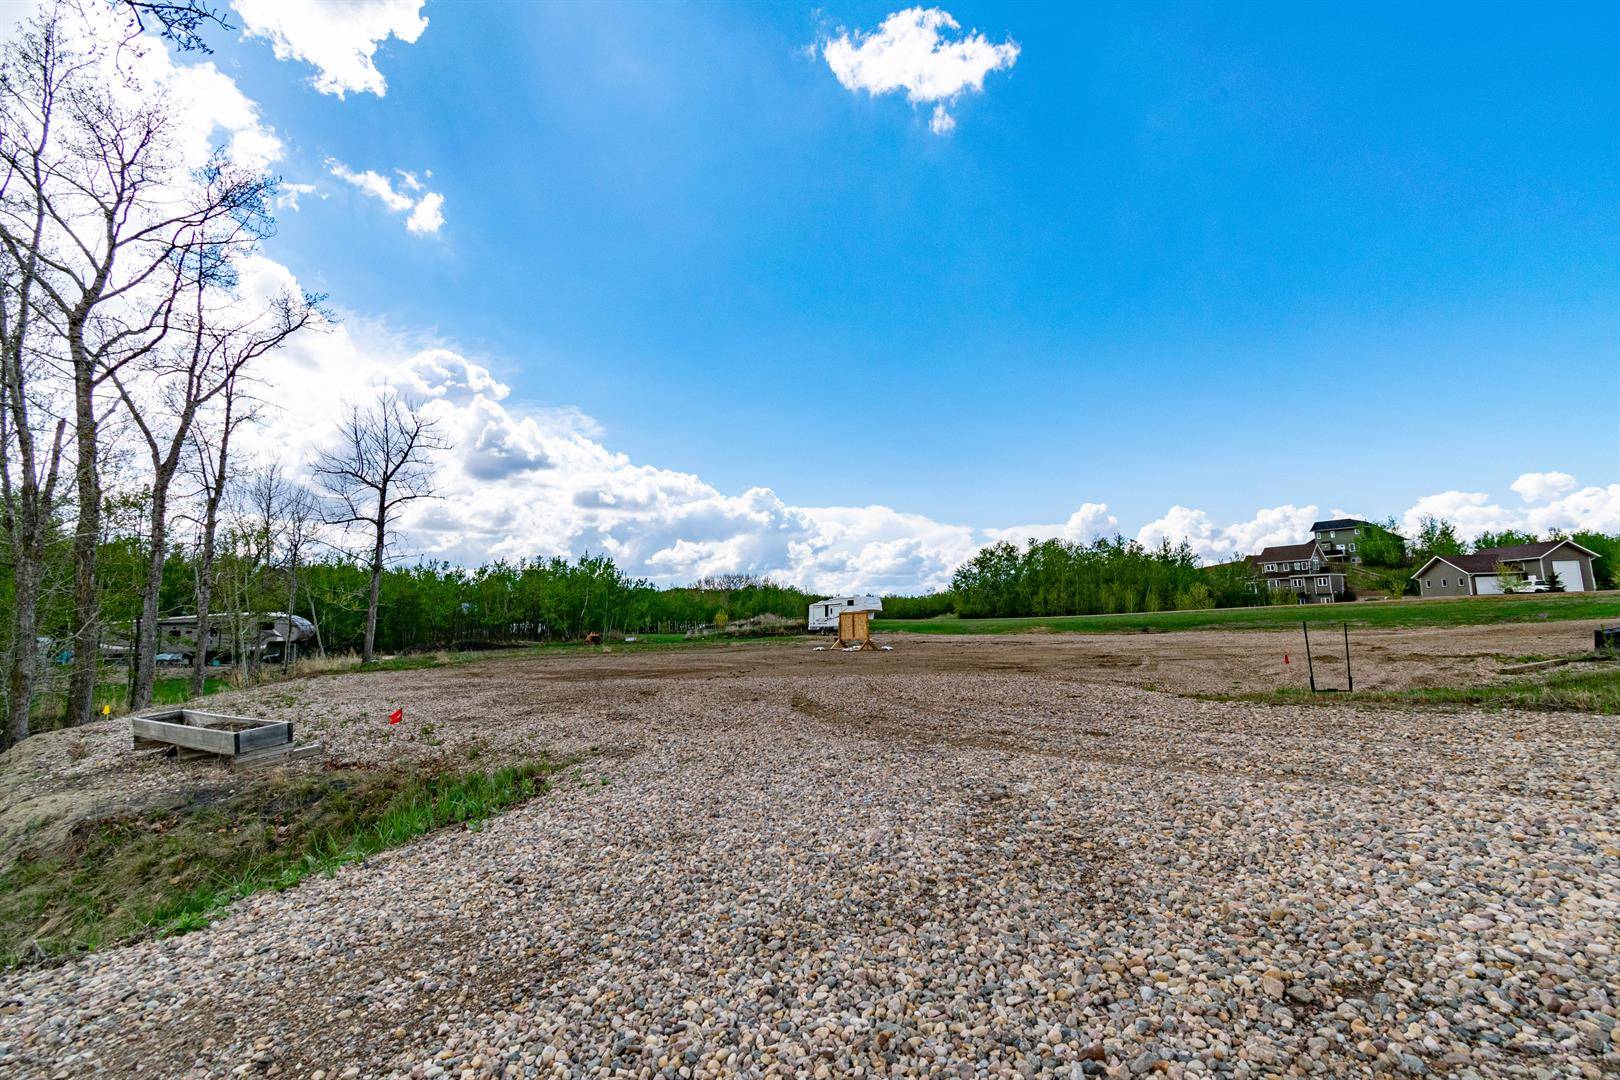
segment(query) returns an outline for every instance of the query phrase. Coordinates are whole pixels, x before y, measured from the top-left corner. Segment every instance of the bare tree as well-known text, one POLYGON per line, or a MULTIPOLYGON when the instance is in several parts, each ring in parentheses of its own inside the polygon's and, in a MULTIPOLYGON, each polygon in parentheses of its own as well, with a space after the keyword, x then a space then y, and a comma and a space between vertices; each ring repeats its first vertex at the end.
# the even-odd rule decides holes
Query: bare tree
POLYGON ((198 411, 239 379, 249 364, 280 346, 310 322, 316 311, 314 297, 281 296, 264 312, 238 313, 239 303, 217 295, 211 301, 207 267, 199 266, 189 288, 190 309, 181 321, 184 330, 177 345, 154 353, 154 367, 141 372, 156 390, 145 400, 115 373, 113 378, 131 421, 142 438, 150 456, 151 482, 147 535, 147 563, 142 590, 142 607, 134 642, 134 673, 130 707, 140 709, 150 704, 155 683, 158 605, 167 551, 170 488, 182 461, 198 411))
POLYGON ((289 484, 284 490, 280 507, 282 531, 282 545, 286 562, 286 593, 287 637, 282 654, 282 671, 287 674, 295 658, 296 645, 293 639, 292 619, 296 612, 300 569, 308 546, 315 538, 317 526, 320 522, 319 507, 314 494, 307 488, 298 484, 289 484))
POLYGON ((194 563, 197 634, 193 657, 190 693, 191 698, 202 697, 205 687, 215 567, 218 549, 218 529, 230 475, 230 453, 233 436, 241 425, 255 419, 252 399, 247 396, 244 383, 239 373, 227 380, 219 399, 219 419, 195 425, 191 441, 194 474, 198 484, 201 513, 198 523, 199 535, 194 563))
POLYGON ((39 384, 54 375, 50 363, 42 363, 41 338, 49 338, 52 327, 38 310, 42 255, 51 225, 45 205, 27 193, 42 184, 55 113, 70 81, 76 74, 75 59, 63 56, 54 33, 25 33, 9 44, 0 60, 0 292, 0 486, 6 530, 12 547, 13 595, 6 666, 6 713, 0 733, 0 749, 27 737, 38 667, 38 617, 48 535, 59 507, 57 484, 63 457, 64 417, 56 416, 50 426, 51 393, 39 384), (42 446, 35 413, 43 413, 51 430, 42 446))
POLYGON ((265 598, 276 596, 284 605, 286 639, 280 660, 283 673, 289 671, 294 658, 291 638, 299 581, 298 572, 321 518, 317 499, 307 487, 286 477, 279 462, 272 462, 248 475, 233 534, 243 564, 260 578, 256 587, 237 591, 265 598), (277 592, 274 577, 278 562, 284 570, 284 592, 277 592))
POLYGON ((117 0, 130 12, 134 30, 138 32, 149 29, 155 30, 162 38, 175 44, 179 51, 188 52, 213 53, 201 33, 211 24, 225 31, 233 29, 222 10, 209 6, 201 0, 117 0))
MULTIPOLYGON (((221 223, 263 220, 275 185, 269 178, 216 160, 200 171, 180 160, 171 136, 175 125, 166 105, 143 92, 93 44, 78 44, 64 26, 64 5, 47 8, 6 49, 0 86, 0 170, 7 184, 0 207, 0 250, 15 273, 26 277, 31 309, 60 341, 71 383, 76 513, 73 539, 74 657, 67 704, 70 723, 88 720, 92 709, 100 632, 96 562, 101 523, 97 397, 110 377, 159 347, 171 328, 179 288, 173 270, 177 253, 221 223)), ((240 243, 257 240, 253 227, 239 232, 240 243)))
POLYGON ((381 580, 391 535, 403 507, 415 500, 433 496, 433 454, 450 448, 450 443, 439 435, 435 422, 413 404, 386 390, 373 405, 352 407, 341 423, 336 444, 319 454, 313 470, 318 482, 333 499, 334 509, 326 523, 347 527, 364 526, 370 533, 370 585, 361 662, 373 660, 381 580))
POLYGON ((35 365, 29 351, 30 303, 27 274, 14 274, 8 266, 0 276, 0 513, 11 548, 13 580, 5 672, 5 715, 0 720, 0 751, 27 737, 39 663, 38 618, 48 541, 58 511, 58 483, 66 418, 44 416, 49 434, 42 446, 36 428, 31 370, 35 365))

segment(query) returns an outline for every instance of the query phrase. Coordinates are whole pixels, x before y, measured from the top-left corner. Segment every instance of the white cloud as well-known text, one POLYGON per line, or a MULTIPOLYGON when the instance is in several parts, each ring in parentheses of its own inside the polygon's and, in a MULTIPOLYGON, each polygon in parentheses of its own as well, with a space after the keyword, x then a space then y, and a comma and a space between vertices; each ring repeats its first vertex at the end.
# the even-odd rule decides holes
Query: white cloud
POLYGON ((391 36, 409 44, 416 42, 428 24, 421 12, 424 0, 232 0, 247 35, 269 41, 278 60, 300 60, 314 66, 318 72, 311 82, 319 92, 343 97, 349 92, 370 92, 382 97, 386 92, 386 81, 374 62, 380 44, 391 36))
MULTIPOLYGON (((597 425, 575 410, 518 402, 488 367, 436 343, 421 347, 352 313, 341 324, 300 338, 264 362, 259 392, 272 403, 261 426, 243 437, 248 453, 305 463, 333 429, 345 402, 366 400, 386 385, 422 402, 454 445, 439 467, 440 499, 416 506, 399 552, 474 563, 494 558, 606 551, 629 573, 665 583, 684 583, 705 574, 738 569, 828 590, 938 588, 984 540, 976 530, 882 507, 794 507, 763 486, 728 495, 692 474, 636 462, 605 444, 597 425), (306 392, 311 384, 323 387, 318 399, 306 392)), ((252 295, 271 296, 296 283, 282 265, 261 256, 244 268, 243 289, 252 295)))
POLYGON ((316 185, 305 183, 282 182, 279 187, 276 199, 277 208, 285 208, 295 211, 301 210, 301 197, 317 193, 316 185))
POLYGON ((408 230, 416 234, 436 233, 444 222, 442 211, 443 196, 435 192, 428 192, 416 204, 407 219, 406 224, 408 230))
POLYGON ((944 135, 955 129, 956 121, 945 107, 967 92, 982 92, 987 73, 1013 67, 1019 55, 1019 45, 1011 40, 997 45, 975 31, 951 41, 942 36, 942 30, 959 30, 959 23, 943 9, 916 7, 890 14, 875 33, 847 32, 825 43, 820 53, 842 86, 852 91, 864 90, 871 96, 903 91, 911 104, 935 103, 929 126, 935 134, 944 135))
MULTIPOLYGON (((281 159, 285 148, 273 128, 263 120, 259 107, 242 92, 233 79, 207 60, 177 65, 163 42, 149 33, 116 48, 103 47, 110 42, 123 42, 134 26, 127 10, 120 5, 97 3, 66 6, 60 31, 76 48, 95 53, 91 59, 103 83, 127 105, 155 99, 169 104, 165 133, 174 161, 191 170, 203 165, 217 149, 243 168, 264 171, 281 159)), ((41 11, 42 5, 25 3, 0 4, 0 38, 15 34, 41 11)))
POLYGON ((329 159, 327 165, 331 174, 354 186, 361 191, 379 200, 390 210, 396 212, 408 212, 413 210, 415 203, 409 196, 396 192, 388 179, 375 171, 369 170, 355 172, 339 161, 329 159))
POLYGON ((993 540, 1021 543, 1029 539, 1042 540, 1055 538, 1079 543, 1087 543, 1103 536, 1112 535, 1117 529, 1118 521, 1108 510, 1108 504, 1086 502, 1072 514, 1066 522, 1058 524, 1036 524, 984 529, 985 534, 993 540))
MULTIPOLYGON (((435 234, 444 223, 442 209, 444 198, 438 192, 427 191, 418 198, 396 189, 389 178, 373 170, 355 171, 340 161, 328 159, 326 163, 330 173, 365 194, 379 200, 390 212, 407 214, 406 228, 414 234, 435 234)), ((420 190, 422 185, 413 174, 400 172, 404 184, 412 190, 420 190)))
POLYGON ((1310 537, 1310 525, 1317 519, 1318 509, 1314 504, 1302 507, 1287 504, 1278 507, 1261 509, 1248 521, 1218 526, 1204 510, 1174 506, 1162 517, 1143 526, 1135 538, 1146 547, 1156 547, 1166 539, 1173 545, 1186 541, 1200 557, 1210 562, 1227 561, 1255 553, 1267 546, 1300 542, 1310 537))
POLYGON ((1302 507, 1286 504, 1278 507, 1261 509, 1250 520, 1229 525, 1219 534, 1227 546, 1222 554, 1222 558, 1233 558, 1255 553, 1268 546, 1300 542, 1310 537, 1310 526, 1321 517, 1317 506, 1309 505, 1302 507))
POLYGON ((1444 519, 1452 523, 1460 537, 1469 539, 1485 531, 1496 531, 1517 527, 1522 519, 1519 514, 1493 503, 1487 493, 1451 490, 1425 496, 1417 500, 1401 517, 1401 524, 1406 536, 1416 536, 1420 529, 1424 518, 1432 517, 1444 519))
POLYGON ((1527 503, 1544 502, 1563 494, 1576 486, 1576 480, 1571 474, 1551 470, 1550 472, 1526 472, 1511 484, 1511 488, 1527 503))
POLYGON ((1532 483, 1524 486, 1535 493, 1540 505, 1506 507, 1493 503, 1488 493, 1449 491, 1421 498, 1403 515, 1402 524, 1409 534, 1415 533, 1424 517, 1433 516, 1451 521, 1462 538, 1470 539, 1486 531, 1520 530, 1542 535, 1554 529, 1569 532, 1584 530, 1607 532, 1620 531, 1620 483, 1569 490, 1577 482, 1566 474, 1525 474, 1511 486, 1523 496, 1521 484, 1527 477, 1549 475, 1561 477, 1550 485, 1532 483))

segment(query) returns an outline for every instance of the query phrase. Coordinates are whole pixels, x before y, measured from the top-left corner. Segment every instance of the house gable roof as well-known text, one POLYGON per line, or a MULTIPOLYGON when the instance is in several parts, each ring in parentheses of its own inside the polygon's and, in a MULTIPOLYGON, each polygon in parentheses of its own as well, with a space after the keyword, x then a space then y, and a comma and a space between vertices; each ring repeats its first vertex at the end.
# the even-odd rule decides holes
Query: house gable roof
POLYGON ((1272 546, 1264 549, 1252 559, 1258 564, 1306 560, 1320 555, 1319 545, 1313 540, 1293 545, 1272 546))
POLYGON ((1542 558, 1558 548, 1567 545, 1575 548, 1585 554, 1596 558, 1597 554, 1568 539, 1559 539, 1504 547, 1485 549, 1474 554, 1481 555, 1488 555, 1495 561, 1542 558))
POLYGON ((1494 560, 1489 561, 1483 569, 1475 569, 1467 563, 1477 557, 1472 555, 1456 555, 1440 556, 1436 555, 1432 557, 1420 567, 1411 575, 1411 579, 1417 579, 1426 572, 1434 564, 1438 562, 1452 567, 1465 574, 1470 574, 1488 572, 1496 565, 1494 560))
POLYGON ((1312 533, 1370 525, 1373 523, 1359 519, 1350 518, 1341 518, 1314 522, 1311 527, 1312 533))
POLYGON ((1413 578, 1420 576, 1436 561, 1443 562, 1467 574, 1492 574, 1499 563, 1541 559, 1559 548, 1567 545, 1589 555, 1597 554, 1569 540, 1555 540, 1487 549, 1472 553, 1460 555, 1434 556, 1413 574, 1413 578))

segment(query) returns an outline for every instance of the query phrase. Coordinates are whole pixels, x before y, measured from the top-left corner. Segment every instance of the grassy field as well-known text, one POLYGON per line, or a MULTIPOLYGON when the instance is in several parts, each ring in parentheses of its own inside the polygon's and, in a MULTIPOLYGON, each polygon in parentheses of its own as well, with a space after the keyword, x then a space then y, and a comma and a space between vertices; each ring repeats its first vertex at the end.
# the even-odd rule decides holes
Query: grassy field
POLYGON ((475 828, 486 818, 548 791, 574 762, 545 759, 494 771, 414 773, 398 770, 274 778, 221 802, 204 798, 173 808, 83 824, 60 851, 27 854, 0 873, 0 967, 83 952, 147 936, 179 933, 205 926, 232 901, 262 890, 289 888, 311 874, 324 873, 444 827, 459 825, 475 828))
POLYGON ((1323 694, 1312 694, 1308 689, 1290 688, 1262 694, 1234 695, 1198 695, 1208 700, 1240 700, 1274 704, 1303 704, 1340 705, 1360 703, 1410 705, 1463 705, 1543 711, 1571 711, 1620 716, 1620 668, 1611 661, 1600 667, 1577 665, 1540 680, 1533 678, 1473 686, 1323 694))
POLYGON ((1343 622, 1355 627, 1412 628, 1474 625, 1549 620, 1602 619, 1620 623, 1620 592, 1522 595, 1429 600, 1381 601, 1328 605, 1295 605, 1106 615, 968 619, 951 616, 917 620, 877 619, 872 629, 886 633, 993 634, 1028 632, 1116 633, 1220 629, 1288 629, 1304 621, 1337 625, 1343 622))

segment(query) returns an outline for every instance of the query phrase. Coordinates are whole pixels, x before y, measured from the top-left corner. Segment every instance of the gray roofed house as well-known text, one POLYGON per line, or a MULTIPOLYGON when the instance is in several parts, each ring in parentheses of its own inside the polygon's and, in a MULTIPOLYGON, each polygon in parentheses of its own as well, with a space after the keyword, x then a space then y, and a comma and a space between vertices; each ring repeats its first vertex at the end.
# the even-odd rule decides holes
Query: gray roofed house
POLYGON ((1434 556, 1411 576, 1419 582, 1419 594, 1426 597, 1501 594, 1506 588, 1501 579, 1501 567, 1520 575, 1527 581, 1548 582, 1556 575, 1565 592, 1591 591, 1597 587, 1592 563, 1597 553, 1569 540, 1552 540, 1490 549, 1459 555, 1434 556))
POLYGON ((1322 548, 1324 555, 1331 559, 1341 559, 1360 564, 1361 559, 1357 553, 1357 542, 1363 528, 1373 527, 1375 523, 1353 518, 1338 518, 1314 522, 1310 528, 1315 540, 1322 548))
POLYGON ((1330 603, 1344 597, 1347 591, 1345 575, 1331 565, 1318 542, 1313 540, 1298 544, 1270 546, 1249 559, 1270 593, 1288 589, 1297 594, 1300 602, 1330 603))

